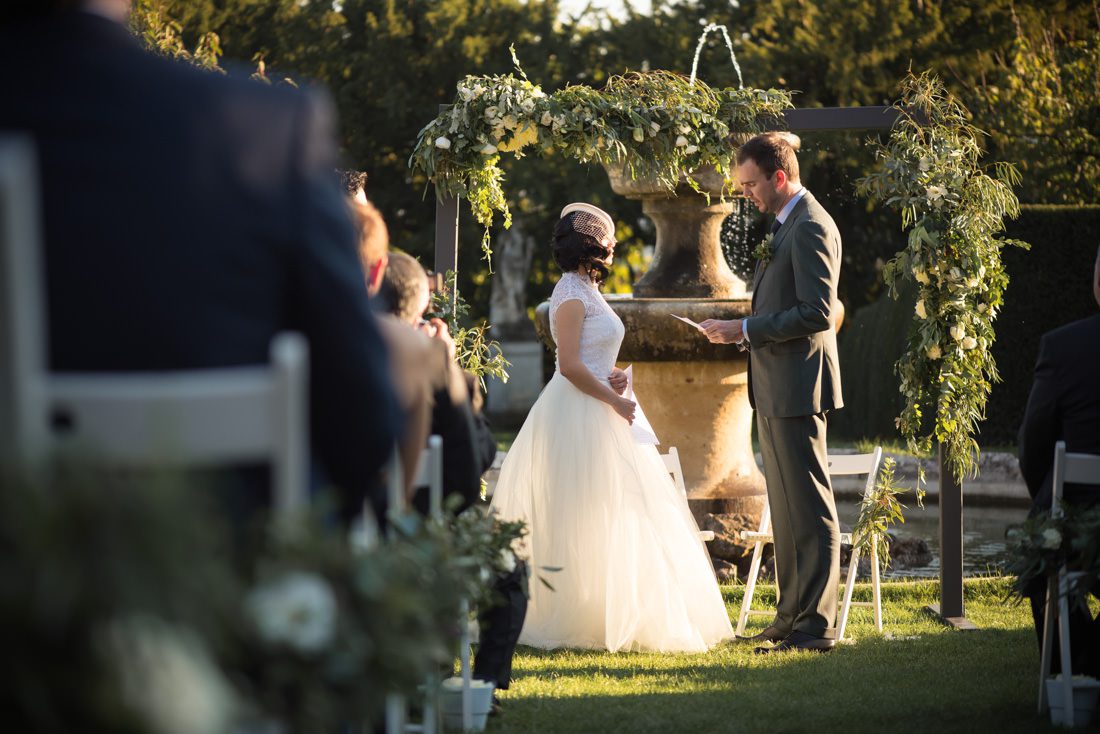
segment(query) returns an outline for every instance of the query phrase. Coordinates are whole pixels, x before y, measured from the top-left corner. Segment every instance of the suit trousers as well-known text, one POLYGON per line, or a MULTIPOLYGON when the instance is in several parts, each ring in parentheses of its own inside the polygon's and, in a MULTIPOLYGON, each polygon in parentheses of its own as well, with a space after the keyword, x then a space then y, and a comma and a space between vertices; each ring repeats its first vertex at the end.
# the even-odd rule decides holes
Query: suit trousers
POLYGON ((773 625, 783 632, 798 631, 817 637, 834 638, 840 570, 839 524, 828 469, 825 413, 792 417, 766 417, 757 413, 757 425, 771 517, 778 596, 777 615, 773 625))
POLYGON ((498 598, 496 603, 479 613, 480 639, 472 673, 474 678, 493 682, 497 690, 508 690, 510 682, 513 655, 524 623, 528 602, 523 586, 522 576, 527 573, 524 561, 518 561, 516 569, 509 573, 500 575, 495 579, 493 589, 498 598))

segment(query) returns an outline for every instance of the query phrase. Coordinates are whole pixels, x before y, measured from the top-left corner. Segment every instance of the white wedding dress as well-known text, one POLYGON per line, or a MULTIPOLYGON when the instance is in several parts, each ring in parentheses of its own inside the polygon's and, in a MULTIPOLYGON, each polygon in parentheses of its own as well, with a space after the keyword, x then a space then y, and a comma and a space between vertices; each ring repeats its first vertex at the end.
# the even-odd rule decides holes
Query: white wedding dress
MULTIPOLYGON (((523 424, 503 463, 491 505, 505 518, 526 520, 529 526, 527 549, 531 571, 530 600, 520 643, 541 648, 573 647, 612 650, 703 651, 734 634, 706 551, 686 501, 667 473, 655 446, 635 442, 629 424, 606 403, 583 393, 556 370, 523 424), (537 580, 542 575, 553 587, 553 591, 537 580), (539 567, 561 567, 559 572, 546 572, 539 567)), ((562 302, 580 300, 586 309, 580 339, 580 357, 592 374, 605 382, 614 365, 626 329, 591 282, 576 273, 566 273, 555 287, 550 306, 551 331, 555 338, 554 317, 562 302)))

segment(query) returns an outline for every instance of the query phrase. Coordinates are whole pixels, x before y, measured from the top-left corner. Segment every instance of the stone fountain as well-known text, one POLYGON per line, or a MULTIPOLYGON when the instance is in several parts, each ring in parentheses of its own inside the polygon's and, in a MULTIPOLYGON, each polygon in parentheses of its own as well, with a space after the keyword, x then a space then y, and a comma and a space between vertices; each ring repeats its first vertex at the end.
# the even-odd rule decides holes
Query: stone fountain
MULTIPOLYGON (((633 296, 607 296, 608 302, 625 324, 626 336, 620 352, 620 367, 633 363, 634 389, 660 441, 662 452, 674 445, 679 450, 690 506, 699 525, 707 525, 707 514, 731 514, 734 525, 756 528, 766 500, 764 480, 756 465, 751 440, 752 413, 747 393, 747 354, 732 345, 713 345, 697 331, 670 315, 684 316, 698 322, 708 318, 733 319, 749 315, 752 304, 743 281, 733 274, 723 256, 720 243, 721 222, 735 209, 732 200, 722 198, 724 179, 714 168, 689 173, 703 193, 699 194, 683 182, 673 194, 648 180, 635 180, 617 170, 608 170, 612 189, 621 196, 642 201, 643 210, 656 227, 655 255, 649 271, 635 284, 633 296)), ((548 327, 549 303, 540 304, 536 312, 536 326, 541 339, 553 349, 548 327)))

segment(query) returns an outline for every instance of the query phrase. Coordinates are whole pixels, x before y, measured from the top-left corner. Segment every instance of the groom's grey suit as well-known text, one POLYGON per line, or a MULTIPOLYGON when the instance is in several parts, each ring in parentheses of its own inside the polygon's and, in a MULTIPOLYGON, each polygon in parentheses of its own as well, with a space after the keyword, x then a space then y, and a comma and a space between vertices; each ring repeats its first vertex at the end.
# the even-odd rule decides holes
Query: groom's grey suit
POLYGON ((816 637, 833 637, 839 577, 839 526, 827 467, 826 442, 826 412, 843 407, 839 367, 833 318, 841 259, 841 237, 831 217, 807 190, 774 235, 771 262, 758 264, 754 278, 752 316, 745 319, 744 330, 750 344, 749 393, 756 417, 772 522, 779 597, 775 627, 782 632, 800 631, 816 637))

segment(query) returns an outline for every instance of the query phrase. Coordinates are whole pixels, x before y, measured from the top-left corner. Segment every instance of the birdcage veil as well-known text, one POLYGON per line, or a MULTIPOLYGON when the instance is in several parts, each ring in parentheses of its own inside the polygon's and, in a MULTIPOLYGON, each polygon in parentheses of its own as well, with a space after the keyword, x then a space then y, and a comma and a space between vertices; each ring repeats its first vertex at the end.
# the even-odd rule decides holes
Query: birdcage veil
POLYGON ((560 216, 564 220, 568 215, 571 219, 570 226, 574 231, 591 237, 602 244, 609 240, 614 243, 615 226, 611 216, 599 208, 587 203, 578 202, 567 205, 562 211, 560 216))

